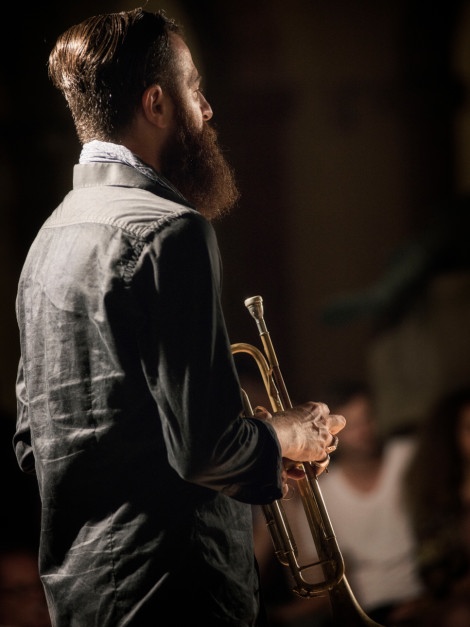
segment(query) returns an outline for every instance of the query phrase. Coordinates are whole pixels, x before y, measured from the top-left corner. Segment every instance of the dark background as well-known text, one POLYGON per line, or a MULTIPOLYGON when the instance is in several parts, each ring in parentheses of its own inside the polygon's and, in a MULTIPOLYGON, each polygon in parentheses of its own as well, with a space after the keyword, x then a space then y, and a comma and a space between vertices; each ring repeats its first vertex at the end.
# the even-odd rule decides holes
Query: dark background
MULTIPOLYGON (((242 198, 233 214, 215 225, 224 262, 224 303, 231 340, 259 344, 256 328, 243 303, 246 296, 263 295, 266 319, 293 400, 320 399, 335 378, 367 378, 376 392, 381 422, 386 431, 414 424, 437 395, 468 379, 470 361, 468 317, 470 310, 469 238, 467 194, 470 190, 470 112, 467 93, 470 80, 470 6, 464 1, 339 0, 179 1, 148 2, 149 11, 162 7, 183 22, 196 63, 204 77, 205 93, 215 113, 213 120, 238 177, 242 198)), ((11 4, 4 10, 0 91, 2 210, 2 282, 0 403, 9 428, 15 412, 14 384, 19 351, 14 309, 17 279, 34 234, 71 185, 72 167, 79 157, 79 147, 67 109, 47 78, 47 57, 58 33, 91 14, 133 8, 138 4, 95 0, 76 3, 47 1, 27 9, 11 4)), ((16 466, 7 480, 15 481, 16 466)))

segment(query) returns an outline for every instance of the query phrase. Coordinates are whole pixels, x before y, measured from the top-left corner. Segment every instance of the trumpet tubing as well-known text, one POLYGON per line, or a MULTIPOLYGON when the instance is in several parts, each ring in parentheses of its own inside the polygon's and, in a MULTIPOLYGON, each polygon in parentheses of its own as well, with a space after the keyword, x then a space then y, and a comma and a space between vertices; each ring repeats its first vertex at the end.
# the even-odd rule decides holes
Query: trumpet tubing
MULTIPOLYGON (((298 543, 292 530, 293 526, 282 499, 262 507, 268 530, 271 536, 276 557, 282 565, 289 569, 294 583, 293 590, 299 596, 309 598, 328 594, 334 622, 339 627, 382 627, 367 616, 358 603, 346 578, 343 558, 334 533, 318 482, 317 471, 314 464, 308 461, 300 463, 285 460, 285 464, 294 464, 302 468, 305 473, 304 478, 295 481, 302 507, 315 548, 315 555, 312 560, 302 561, 298 543), (323 576, 321 581, 312 577, 311 573, 320 568, 323 576)), ((245 300, 245 305, 256 323, 264 352, 251 344, 237 343, 231 345, 233 355, 245 353, 251 356, 257 365, 273 412, 282 411, 292 407, 271 339, 264 320, 263 300, 261 296, 255 296, 245 300)), ((246 416, 253 416, 251 401, 246 393, 242 388, 242 394, 246 416)))

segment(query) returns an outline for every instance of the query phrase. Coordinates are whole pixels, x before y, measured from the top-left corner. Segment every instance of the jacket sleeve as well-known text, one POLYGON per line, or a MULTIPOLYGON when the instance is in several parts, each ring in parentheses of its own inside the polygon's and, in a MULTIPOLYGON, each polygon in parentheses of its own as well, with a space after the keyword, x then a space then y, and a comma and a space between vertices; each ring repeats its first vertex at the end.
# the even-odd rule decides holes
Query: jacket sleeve
POLYGON ((17 374, 16 388, 17 406, 17 419, 16 430, 13 439, 13 444, 18 463, 24 473, 35 474, 35 463, 33 451, 31 443, 31 436, 29 420, 29 413, 22 358, 20 358, 17 374))
POLYGON ((210 223, 194 211, 175 220, 155 237, 143 255, 137 274, 135 285, 149 313, 141 340, 144 365, 149 386, 157 404, 162 425, 169 463, 183 479, 222 492, 239 500, 252 503, 267 503, 281 497, 281 479, 282 461, 279 443, 272 427, 261 420, 243 418, 240 387, 221 306, 221 264, 215 233, 210 223))

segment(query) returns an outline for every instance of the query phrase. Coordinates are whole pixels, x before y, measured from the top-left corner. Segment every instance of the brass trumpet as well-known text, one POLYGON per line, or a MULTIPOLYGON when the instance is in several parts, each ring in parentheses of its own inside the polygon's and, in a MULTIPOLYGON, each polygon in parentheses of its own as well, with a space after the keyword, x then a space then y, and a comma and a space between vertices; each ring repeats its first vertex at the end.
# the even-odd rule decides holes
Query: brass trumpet
MULTIPOLYGON (((273 543, 275 554, 280 563, 289 569, 294 582, 293 591, 301 597, 310 598, 318 596, 329 595, 334 624, 340 627, 382 627, 368 617, 358 603, 346 578, 343 558, 334 533, 319 487, 316 468, 314 462, 297 463, 285 459, 285 463, 292 463, 303 469, 305 477, 295 481, 316 551, 314 561, 301 562, 300 553, 282 499, 262 507, 268 529, 273 543), (320 581, 314 579, 310 574, 319 566, 324 578, 320 581)), ((264 320, 263 301, 262 296, 255 296, 244 300, 245 305, 256 322, 265 353, 253 345, 244 343, 231 344, 232 354, 246 353, 254 359, 260 372, 273 412, 282 411, 292 406, 279 366, 274 348, 264 320)), ((253 416, 250 399, 242 388, 245 416, 253 416)))

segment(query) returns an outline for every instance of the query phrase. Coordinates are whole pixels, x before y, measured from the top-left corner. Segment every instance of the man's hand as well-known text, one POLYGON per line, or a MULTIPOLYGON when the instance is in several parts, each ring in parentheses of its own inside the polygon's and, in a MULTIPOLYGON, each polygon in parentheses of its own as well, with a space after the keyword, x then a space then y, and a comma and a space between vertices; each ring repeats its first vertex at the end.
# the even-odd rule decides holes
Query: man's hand
POLYGON ((334 452, 338 444, 338 439, 336 434, 344 428, 346 421, 342 415, 330 414, 327 404, 311 401, 280 412, 270 413, 265 407, 256 407, 255 412, 255 417, 267 421, 274 427, 281 446, 282 455, 287 459, 300 462, 322 462, 327 460, 330 453, 334 452))

